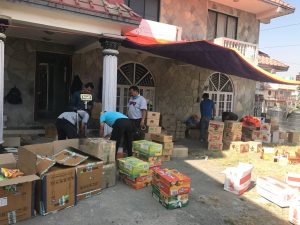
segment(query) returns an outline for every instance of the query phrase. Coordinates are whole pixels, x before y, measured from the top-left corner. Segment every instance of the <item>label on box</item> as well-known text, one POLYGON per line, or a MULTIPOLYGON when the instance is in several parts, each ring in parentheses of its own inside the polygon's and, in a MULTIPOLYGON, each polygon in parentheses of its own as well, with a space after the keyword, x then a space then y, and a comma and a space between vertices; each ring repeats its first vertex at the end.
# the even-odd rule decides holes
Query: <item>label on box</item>
POLYGON ((4 198, 0 198, 0 207, 7 206, 7 197, 2 197, 4 198))
POLYGON ((8 224, 15 224, 17 222, 16 217, 16 211, 10 211, 10 213, 9 211, 7 215, 8 217, 8 224))

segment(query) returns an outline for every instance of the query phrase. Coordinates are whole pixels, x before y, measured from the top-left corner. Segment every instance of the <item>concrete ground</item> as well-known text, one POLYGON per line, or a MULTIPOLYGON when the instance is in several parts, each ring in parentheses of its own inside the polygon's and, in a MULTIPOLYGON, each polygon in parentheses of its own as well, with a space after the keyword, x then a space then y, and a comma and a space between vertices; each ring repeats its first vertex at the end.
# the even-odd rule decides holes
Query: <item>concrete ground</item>
MULTIPOLYGON (((199 158, 202 154, 201 147, 197 142, 185 141, 182 144, 190 146, 190 156, 186 159, 177 159, 170 162, 164 163, 163 167, 175 168, 191 177, 192 181, 192 189, 189 197, 190 201, 188 206, 180 209, 168 210, 161 206, 156 200, 152 198, 150 187, 139 190, 134 190, 118 180, 116 186, 105 190, 99 195, 82 201, 74 207, 59 211, 59 212, 45 216, 38 216, 33 219, 17 223, 21 225, 52 225, 56 224, 65 225, 132 225, 136 224, 143 225, 156 225, 160 224, 181 225, 268 225, 287 225, 286 209, 281 209, 276 206, 281 215, 276 215, 263 207, 264 204, 271 204, 260 197, 237 196, 223 190, 223 183, 224 177, 221 173, 225 167, 217 163, 212 159, 204 160, 199 158)), ((248 192, 256 192, 254 188, 248 192)))

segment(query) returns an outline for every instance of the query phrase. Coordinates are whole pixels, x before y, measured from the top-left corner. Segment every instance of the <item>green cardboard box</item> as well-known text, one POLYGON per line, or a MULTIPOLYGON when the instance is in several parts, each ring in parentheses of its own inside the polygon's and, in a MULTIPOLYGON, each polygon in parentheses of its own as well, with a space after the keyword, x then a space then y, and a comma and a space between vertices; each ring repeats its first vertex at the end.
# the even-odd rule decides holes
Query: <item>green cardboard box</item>
POLYGON ((162 145, 157 143, 145 140, 140 140, 142 141, 134 141, 133 144, 133 150, 141 153, 148 156, 161 156, 162 154, 162 145))
POLYGON ((124 158, 118 159, 119 164, 119 168, 121 171, 122 172, 129 175, 130 177, 135 178, 142 176, 149 173, 149 163, 143 161, 134 157, 126 157, 128 158, 124 158))

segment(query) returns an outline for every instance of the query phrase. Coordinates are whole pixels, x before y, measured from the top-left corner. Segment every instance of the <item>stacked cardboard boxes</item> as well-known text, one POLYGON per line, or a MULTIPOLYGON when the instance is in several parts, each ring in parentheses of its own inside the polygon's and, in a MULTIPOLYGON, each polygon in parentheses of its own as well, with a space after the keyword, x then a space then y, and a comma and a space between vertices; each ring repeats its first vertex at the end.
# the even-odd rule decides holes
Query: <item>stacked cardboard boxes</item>
POLYGON ((19 152, 19 165, 25 173, 25 174, 30 172, 39 175, 40 179, 37 183, 36 206, 37 211, 42 215, 43 215, 75 205, 77 200, 83 199, 100 193, 101 188, 103 160, 79 150, 79 139, 68 139, 70 140, 57 141, 49 143, 24 146, 20 147, 19 152))
POLYGON ((152 196, 166 208, 168 209, 172 209, 184 207, 188 204, 188 195, 190 191, 191 185, 190 187, 191 182, 190 178, 174 169, 156 169, 154 171, 152 185, 152 196))
POLYGON ((97 158, 101 159, 103 162, 103 172, 102 187, 103 189, 111 187, 115 185, 116 181, 116 176, 115 151, 116 145, 115 141, 111 141, 106 139, 100 138, 90 138, 86 139, 81 139, 80 142, 80 150, 86 153, 94 156, 97 158))
POLYGON ((221 150, 223 149, 223 145, 222 141, 223 137, 224 124, 223 122, 215 121, 211 121, 209 122, 208 135, 208 150, 221 150))
POLYGON ((240 141, 241 141, 242 135, 242 123, 234 121, 225 121, 224 125, 224 129, 223 138, 224 147, 228 148, 229 145, 230 147, 231 142, 240 141))
POLYGON ((162 144, 157 143, 145 140, 142 140, 138 141, 134 141, 133 144, 133 155, 137 158, 146 162, 148 162, 151 169, 158 167, 160 167, 162 163, 162 158, 163 148, 162 144))
POLYGON ((271 124, 269 123, 262 123, 260 128, 261 134, 261 138, 263 143, 271 143, 271 124))
POLYGON ((185 139, 183 138, 185 138, 186 124, 181 121, 178 120, 176 123, 176 128, 175 137, 174 135, 175 140, 185 139))
POLYGON ((242 129, 242 141, 260 141, 262 140, 261 131, 259 130, 255 130, 257 129, 253 127, 243 126, 242 129))
POLYGON ((23 176, 12 178, 2 179, 0 182, 0 224, 13 224, 22 220, 28 219, 34 216, 34 203, 35 189, 34 187, 35 181, 39 179, 39 177, 35 175, 33 171, 26 173, 22 168, 18 168, 17 163, 12 153, 6 154, 0 154, 0 168, 15 169, 20 169, 24 174, 23 176))
POLYGON ((149 168, 149 163, 143 161, 134 157, 128 157, 126 158, 118 159, 120 175, 124 182, 135 189, 139 189, 143 188, 147 186, 151 183, 152 179, 152 175, 149 168))
POLYGON ((300 132, 294 131, 292 131, 288 133, 288 142, 292 144, 296 144, 296 145, 300 144, 300 132))
POLYGON ((151 137, 151 138, 153 141, 162 145, 162 161, 170 161, 173 153, 174 144, 173 141, 173 137, 169 135, 161 134, 157 135, 153 134, 151 137))
POLYGON ((167 133, 170 135, 174 136, 175 138, 176 132, 176 126, 177 122, 176 122, 177 120, 175 114, 163 114, 162 117, 162 121, 161 121, 162 126, 166 132, 167 133))
POLYGON ((159 126, 160 122, 160 114, 159 112, 155 112, 147 111, 146 121, 147 129, 147 133, 152 134, 157 134, 161 133, 161 127, 159 126))

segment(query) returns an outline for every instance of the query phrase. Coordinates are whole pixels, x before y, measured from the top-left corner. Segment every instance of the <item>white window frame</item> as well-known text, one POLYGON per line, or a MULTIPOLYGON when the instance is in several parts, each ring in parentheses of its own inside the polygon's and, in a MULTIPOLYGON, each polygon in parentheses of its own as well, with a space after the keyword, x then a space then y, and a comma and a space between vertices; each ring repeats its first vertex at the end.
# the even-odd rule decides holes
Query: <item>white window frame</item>
POLYGON ((216 119, 220 119, 222 116, 222 112, 228 111, 232 112, 233 111, 234 101, 234 88, 233 83, 229 76, 225 74, 220 73, 216 72, 218 73, 214 73, 209 76, 205 83, 205 87, 207 87, 207 90, 204 90, 204 93, 208 93, 209 94, 209 98, 214 101, 215 105, 216 113, 216 119), (215 74, 219 74, 219 81, 218 85, 214 84, 216 90, 209 90, 209 81, 211 81, 213 83, 211 79, 215 74), (227 92, 221 91, 228 82, 230 82, 232 87, 232 92, 227 92), (220 86, 220 81, 221 83, 220 76, 220 75, 224 75, 227 77, 228 81, 225 82, 223 86, 220 86), (220 104, 220 99, 224 94, 224 104, 222 107, 220 104), (227 103, 231 103, 230 107, 228 109, 227 104, 227 103), (231 101, 228 101, 228 98, 231 98, 231 101))
MULTIPOLYGON (((136 65, 138 64, 144 67, 147 71, 143 77, 138 81, 135 80, 135 70, 134 68, 133 81, 134 82, 130 81, 127 77, 127 81, 131 84, 128 85, 120 84, 117 85, 118 92, 117 93, 117 111, 121 112, 125 114, 127 113, 127 104, 129 100, 129 91, 130 86, 135 85, 139 87, 141 94, 146 100, 147 102, 148 110, 153 111, 155 110, 155 82, 154 77, 149 69, 144 65, 140 63, 134 62, 126 62, 119 66, 118 70, 119 69, 124 65, 129 64, 131 63, 136 65), (141 80, 149 74, 150 73, 151 75, 154 83, 154 87, 152 86, 140 86, 138 85, 141 80), (148 92, 149 92, 150 96, 144 94, 148 92), (125 94, 126 89, 128 90, 125 94)), ((126 76, 123 72, 122 75, 126 76)))

